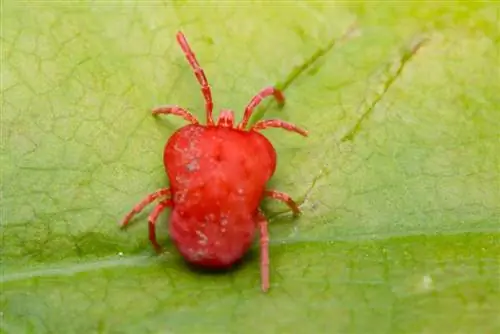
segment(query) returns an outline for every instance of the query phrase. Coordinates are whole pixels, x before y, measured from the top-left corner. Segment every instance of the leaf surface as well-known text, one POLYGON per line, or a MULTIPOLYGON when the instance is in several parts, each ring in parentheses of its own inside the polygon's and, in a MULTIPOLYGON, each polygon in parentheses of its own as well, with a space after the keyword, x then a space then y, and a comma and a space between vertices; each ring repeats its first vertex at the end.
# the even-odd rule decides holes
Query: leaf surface
POLYGON ((331 2, 313 2, 200 4, 196 2, 55 2, 28 1, 4 4, 2 42, 2 227, 0 330, 5 333, 94 332, 119 333, 424 333, 500 333, 500 230, 500 112, 499 7, 489 3, 378 3, 371 1, 333 6, 331 2), (168 184, 162 165, 162 149, 170 134, 185 123, 176 117, 152 118, 150 108, 163 104, 179 104, 203 119, 203 100, 195 79, 175 40, 176 30, 183 29, 212 86, 216 109, 233 108, 239 120, 249 99, 263 86, 276 84, 284 88, 288 103, 280 110, 274 102, 264 103, 252 120, 278 117, 310 130, 309 139, 274 128, 265 132, 278 150, 278 170, 268 186, 288 193, 302 204, 303 215, 294 220, 283 204, 265 200, 262 206, 270 219, 271 291, 265 295, 260 290, 257 244, 240 267, 217 276, 188 270, 168 239, 165 213, 157 232, 169 253, 156 257, 147 238, 147 210, 128 231, 120 231, 116 223, 145 195, 168 184), (341 38, 356 23, 357 30, 341 38))

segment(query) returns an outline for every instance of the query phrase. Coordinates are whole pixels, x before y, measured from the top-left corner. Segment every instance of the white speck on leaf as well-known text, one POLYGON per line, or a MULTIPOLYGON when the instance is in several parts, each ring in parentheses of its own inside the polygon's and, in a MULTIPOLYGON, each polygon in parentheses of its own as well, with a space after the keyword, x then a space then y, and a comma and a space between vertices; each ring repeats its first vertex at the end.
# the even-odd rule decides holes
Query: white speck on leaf
POLYGON ((424 275, 422 279, 421 285, 424 290, 431 290, 433 287, 433 281, 432 277, 428 275, 424 275))

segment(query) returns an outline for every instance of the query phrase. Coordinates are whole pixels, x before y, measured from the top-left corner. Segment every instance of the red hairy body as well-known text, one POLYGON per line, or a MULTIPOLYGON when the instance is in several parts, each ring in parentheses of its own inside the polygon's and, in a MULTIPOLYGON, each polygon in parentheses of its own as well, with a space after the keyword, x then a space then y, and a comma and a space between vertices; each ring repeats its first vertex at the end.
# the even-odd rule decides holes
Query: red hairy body
POLYGON ((273 87, 264 88, 250 102, 245 109, 242 123, 234 125, 234 113, 229 110, 223 110, 215 124, 212 117, 213 104, 210 89, 204 73, 198 63, 183 34, 178 32, 177 39, 199 82, 205 99, 207 125, 201 125, 196 118, 187 110, 177 106, 165 106, 154 108, 153 114, 172 114, 182 117, 190 123, 176 131, 169 139, 164 150, 164 161, 165 169, 170 181, 170 187, 157 190, 134 207, 121 223, 122 227, 126 227, 133 216, 157 199, 162 199, 149 216, 149 238, 156 251, 160 252, 161 248, 156 239, 155 224, 160 213, 166 208, 172 208, 169 224, 169 233, 181 255, 189 262, 200 266, 212 268, 226 268, 238 261, 249 249, 255 237, 256 232, 260 231, 262 289, 266 291, 269 286, 269 272, 267 220, 259 208, 260 201, 266 196, 285 202, 296 215, 300 212, 294 201, 287 194, 272 190, 266 190, 265 186, 276 170, 276 153, 271 143, 258 131, 271 127, 281 128, 307 136, 307 132, 289 123, 276 119, 259 121, 248 130, 245 128, 255 107, 267 96, 274 96, 280 104, 285 102, 281 92, 273 87))
POLYGON ((265 189, 265 184, 274 172, 276 164, 276 153, 269 141, 259 133, 237 130, 229 128, 206 127, 198 125, 190 125, 182 128, 172 135, 165 148, 164 155, 165 168, 171 182, 170 189, 175 203, 170 222, 170 235, 181 253, 190 262, 212 267, 225 267, 240 259, 252 243, 257 227, 257 210, 265 189))

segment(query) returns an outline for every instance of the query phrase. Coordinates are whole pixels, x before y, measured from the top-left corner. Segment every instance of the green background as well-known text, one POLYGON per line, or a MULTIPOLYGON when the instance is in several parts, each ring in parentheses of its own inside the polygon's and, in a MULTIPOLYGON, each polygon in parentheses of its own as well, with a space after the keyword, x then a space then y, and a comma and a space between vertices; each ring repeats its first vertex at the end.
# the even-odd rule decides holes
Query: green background
POLYGON ((391 2, 359 1, 351 3, 283 1, 279 2, 95 1, 83 2, 15 1, 2 3, 2 219, 0 330, 5 333, 479 333, 500 333, 500 135, 500 9, 494 2, 391 2), (117 223, 131 207, 145 195, 168 184, 162 165, 162 149, 171 132, 186 123, 175 117, 152 118, 149 110, 159 104, 179 104, 203 119, 203 101, 195 79, 175 40, 176 30, 183 29, 213 87, 215 109, 232 108, 240 120, 244 106, 259 89, 273 83, 285 88, 287 103, 280 111, 273 102, 264 105, 253 119, 279 117, 310 130, 309 139, 274 128, 265 132, 278 151, 278 169, 268 187, 289 193, 302 204, 303 216, 293 219, 284 204, 266 200, 262 203, 270 222, 271 289, 267 295, 260 291, 258 250, 257 246, 238 269, 218 276, 189 271, 168 240, 166 225, 168 212, 160 218, 159 235, 169 253, 156 257, 147 238, 147 210, 128 231, 120 231, 117 223), (355 21, 360 30, 343 43, 335 43, 355 21), (412 44, 428 40, 415 55, 411 53, 412 44))

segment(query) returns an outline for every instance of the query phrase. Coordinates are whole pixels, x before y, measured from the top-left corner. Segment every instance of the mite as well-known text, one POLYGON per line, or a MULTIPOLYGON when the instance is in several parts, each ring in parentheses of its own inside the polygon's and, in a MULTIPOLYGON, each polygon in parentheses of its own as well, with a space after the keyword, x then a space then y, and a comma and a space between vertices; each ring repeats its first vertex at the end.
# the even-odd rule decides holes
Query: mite
POLYGON ((242 258, 249 249, 258 230, 260 235, 261 273, 261 284, 263 292, 269 289, 269 263, 267 219, 258 206, 265 196, 282 201, 288 205, 295 215, 300 213, 298 206, 287 194, 274 190, 266 189, 266 183, 274 174, 276 167, 276 151, 267 138, 259 132, 267 128, 282 128, 307 137, 308 133, 292 124, 277 119, 261 120, 248 129, 246 128, 253 111, 264 98, 273 96, 279 104, 284 104, 284 97, 281 91, 273 87, 264 88, 252 98, 245 109, 242 121, 236 125, 234 121, 234 112, 230 110, 222 110, 217 121, 212 120, 213 104, 211 90, 205 75, 182 32, 177 32, 177 40, 199 83, 205 101, 206 125, 202 125, 188 110, 175 105, 161 106, 153 109, 153 115, 168 114, 179 116, 186 120, 189 124, 179 129, 168 139, 163 154, 164 166, 170 182, 170 187, 160 189, 146 197, 129 212, 121 223, 121 227, 126 227, 133 217, 154 201, 159 201, 149 216, 149 238, 155 250, 161 253, 161 248, 156 239, 155 224, 160 213, 167 208, 172 208, 169 220, 169 234, 175 246, 186 261, 198 266, 215 269, 229 267, 242 258))

